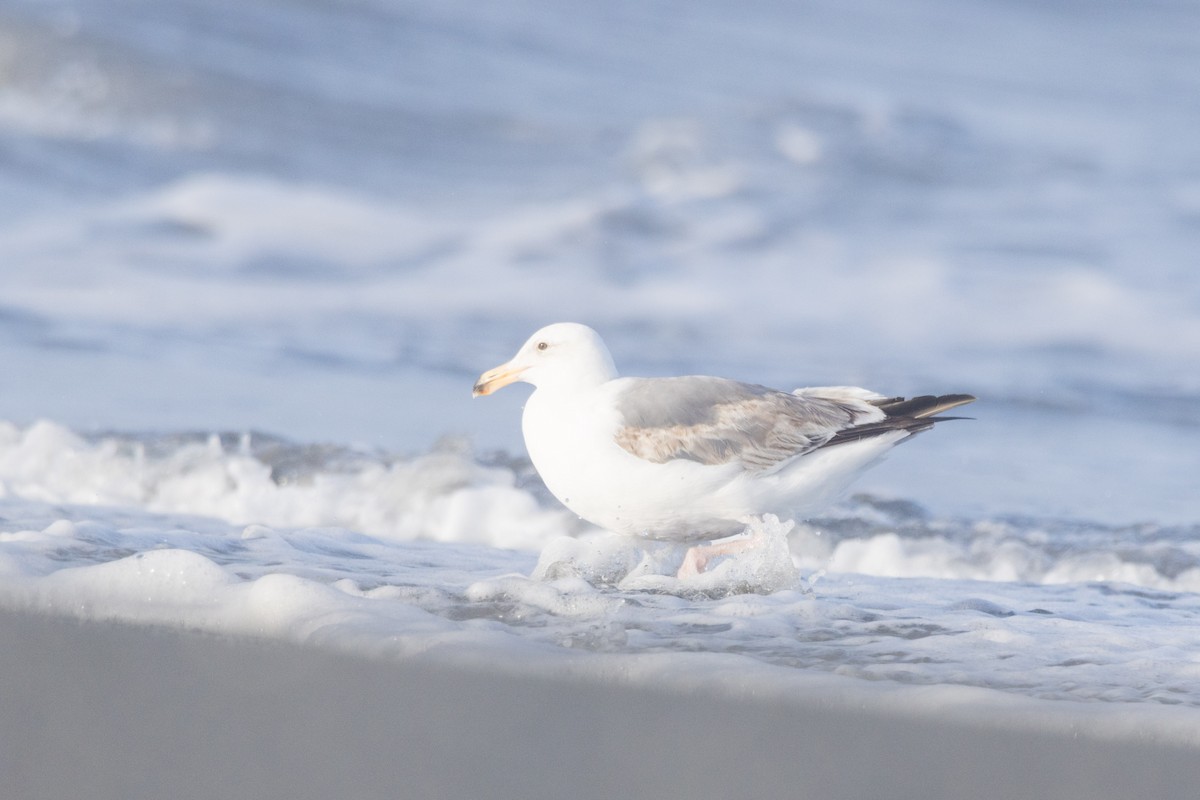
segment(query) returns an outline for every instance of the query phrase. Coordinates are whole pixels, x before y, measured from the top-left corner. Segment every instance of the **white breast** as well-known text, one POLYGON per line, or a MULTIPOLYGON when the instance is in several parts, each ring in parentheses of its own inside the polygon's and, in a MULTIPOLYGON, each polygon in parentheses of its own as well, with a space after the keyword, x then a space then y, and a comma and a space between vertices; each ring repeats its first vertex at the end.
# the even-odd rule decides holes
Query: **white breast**
POLYGON ((539 389, 529 398, 523 416, 523 432, 529 456, 550 492, 577 515, 601 527, 628 534, 676 539, 707 538, 740 530, 739 521, 747 510, 742 498, 729 495, 730 480, 738 471, 734 465, 708 466, 684 460, 661 464, 638 458, 617 445, 614 436, 620 422, 610 397, 610 385, 586 392, 569 394, 539 389))
POLYGON ((550 491, 571 510, 588 520, 602 524, 595 519, 603 505, 603 498, 599 496, 606 480, 605 469, 599 462, 603 461, 616 424, 611 412, 606 415, 603 408, 597 408, 594 398, 540 390, 533 393, 525 407, 523 417, 523 432, 528 453, 535 467, 550 491))

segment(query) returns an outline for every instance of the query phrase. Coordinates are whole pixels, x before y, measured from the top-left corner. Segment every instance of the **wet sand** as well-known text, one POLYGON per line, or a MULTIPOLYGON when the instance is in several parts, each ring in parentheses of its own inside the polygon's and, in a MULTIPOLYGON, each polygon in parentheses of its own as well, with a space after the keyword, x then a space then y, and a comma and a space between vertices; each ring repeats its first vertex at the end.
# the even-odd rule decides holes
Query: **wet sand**
POLYGON ((870 703, 836 708, 811 693, 745 698, 532 676, 434 663, 373 660, 307 647, 108 623, 84 622, 26 613, 0 612, 0 767, 4 797, 25 800, 172 798, 695 798, 1005 798, 1186 798, 1200 785, 1200 750, 1185 745, 1156 743, 1143 736, 1092 737, 978 720, 902 713, 870 703))

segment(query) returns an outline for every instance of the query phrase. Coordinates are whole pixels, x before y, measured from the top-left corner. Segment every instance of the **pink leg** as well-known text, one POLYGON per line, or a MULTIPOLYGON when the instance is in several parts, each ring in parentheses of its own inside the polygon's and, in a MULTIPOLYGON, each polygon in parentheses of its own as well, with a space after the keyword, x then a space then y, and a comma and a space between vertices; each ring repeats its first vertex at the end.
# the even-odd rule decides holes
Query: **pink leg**
POLYGON ((710 560, 718 556, 738 554, 752 548, 759 543, 761 537, 757 532, 749 535, 728 539, 712 544, 695 546, 690 548, 685 555, 683 562, 677 573, 677 578, 694 577, 704 572, 710 560))

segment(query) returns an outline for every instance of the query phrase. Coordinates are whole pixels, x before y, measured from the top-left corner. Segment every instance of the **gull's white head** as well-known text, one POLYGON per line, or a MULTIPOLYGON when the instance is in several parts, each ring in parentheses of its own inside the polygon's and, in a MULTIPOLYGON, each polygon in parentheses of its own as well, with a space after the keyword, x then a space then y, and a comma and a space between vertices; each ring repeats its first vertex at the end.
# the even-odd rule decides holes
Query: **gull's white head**
POLYGON ((540 388, 582 388, 599 385, 618 376, 610 353, 599 335, 588 326, 576 323, 556 323, 540 329, 530 337, 511 360, 481 375, 473 389, 473 396, 487 395, 515 381, 522 381, 540 388))

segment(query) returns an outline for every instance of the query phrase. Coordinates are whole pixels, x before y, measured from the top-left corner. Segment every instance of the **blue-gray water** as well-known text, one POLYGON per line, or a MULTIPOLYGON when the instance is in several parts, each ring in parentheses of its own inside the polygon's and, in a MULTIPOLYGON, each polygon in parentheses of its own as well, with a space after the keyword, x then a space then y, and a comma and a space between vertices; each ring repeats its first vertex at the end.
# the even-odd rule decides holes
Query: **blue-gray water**
MULTIPOLYGON (((551 665, 576 657, 598 675, 614 653, 654 680, 691 651, 766 681, 813 675, 1154 708, 1195 705, 1200 446, 1200 58, 1200 8, 1191 3, 808 2, 467 3, 10 0, 0 11, 0 565, 5 605, 279 638, 373 653, 427 649, 551 665), (571 319, 595 326, 627 374, 711 373, 779 386, 857 384, 890 394, 973 392, 972 416, 916 438, 859 483, 860 494, 792 533, 771 569, 801 576, 787 586, 751 572, 718 573, 704 587, 660 581, 652 592, 611 577, 629 549, 598 542, 542 492, 523 455, 518 424, 525 386, 472 402, 469 387, 543 323, 571 319)), ((645 556, 669 573, 672 554, 645 556)))

